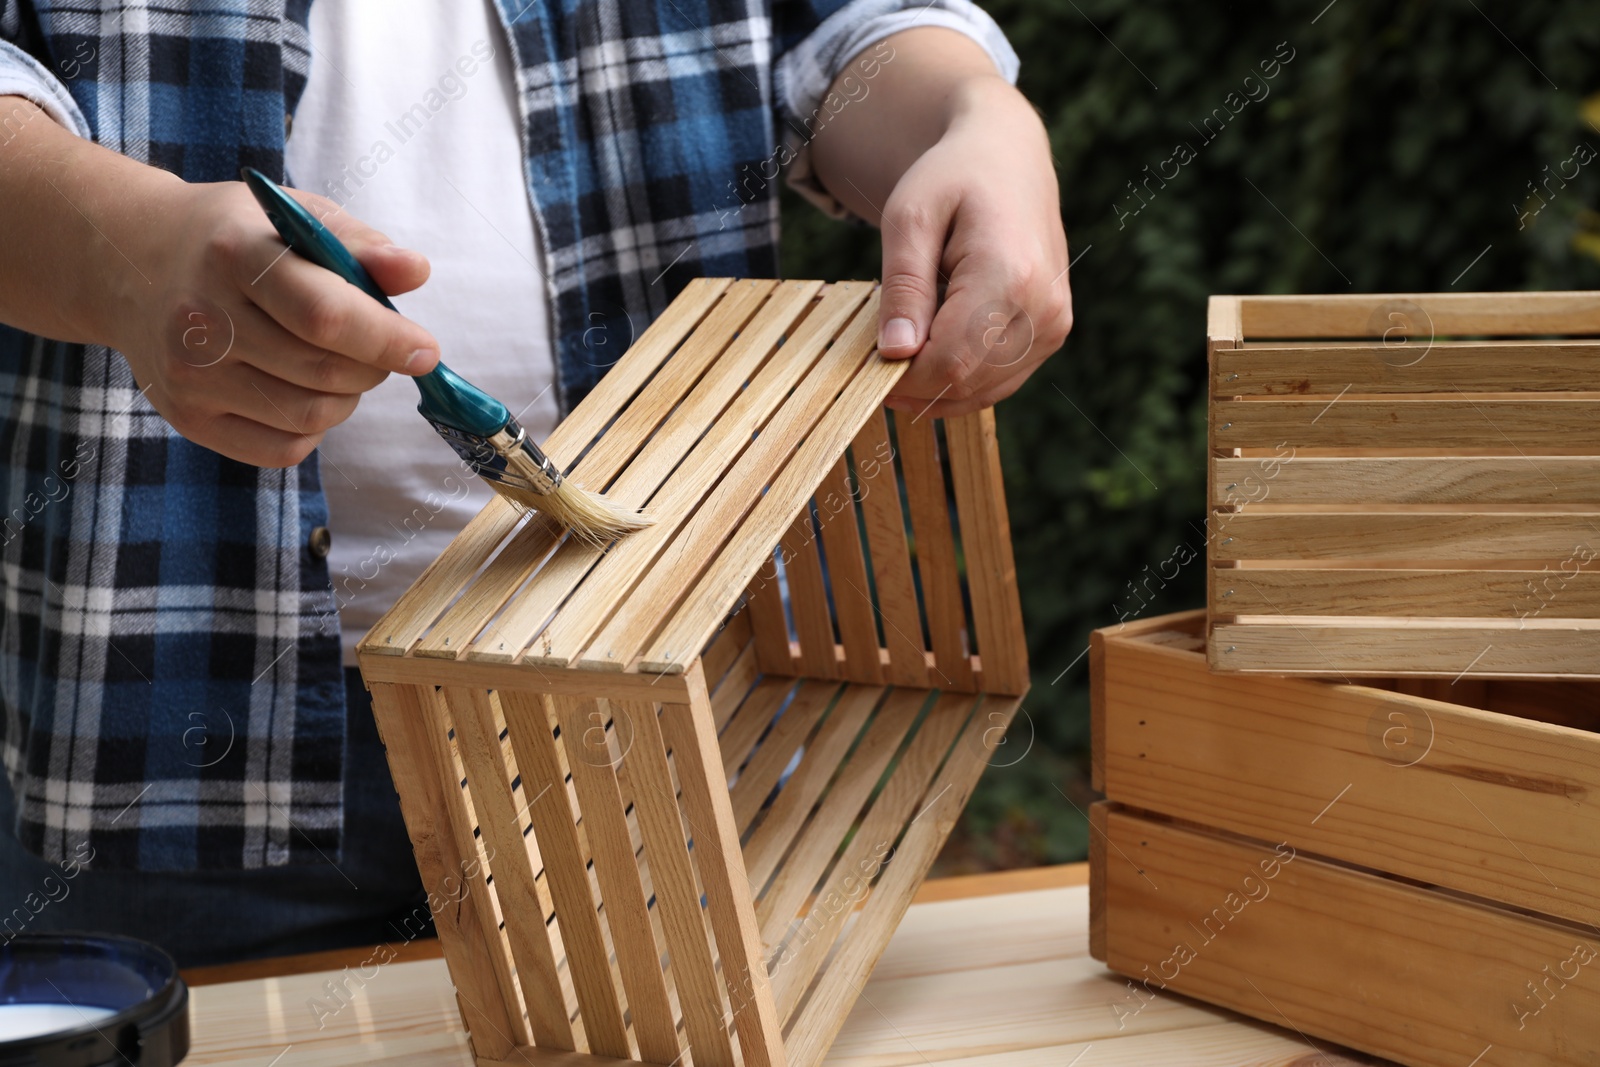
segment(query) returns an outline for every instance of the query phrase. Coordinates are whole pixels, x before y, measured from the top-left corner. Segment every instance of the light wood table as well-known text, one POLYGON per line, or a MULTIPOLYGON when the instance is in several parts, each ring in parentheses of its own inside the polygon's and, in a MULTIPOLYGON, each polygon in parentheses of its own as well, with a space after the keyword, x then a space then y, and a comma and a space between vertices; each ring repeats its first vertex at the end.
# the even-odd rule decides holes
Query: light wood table
MULTIPOLYGON (((1126 1010, 1136 1003, 1124 982, 1087 955, 1087 865, 1077 865, 930 881, 922 888, 827 1058, 835 1067, 900 1067, 961 1060, 962 1067, 1155 1067, 1346 1067, 1377 1062, 1180 997, 1164 994, 1135 1013, 1126 1010)), ((330 953, 191 971, 193 1044, 188 1065, 236 1064, 240 1067, 356 1067, 360 1065, 472 1065, 444 964, 431 941, 404 946, 393 961, 376 966, 372 950, 330 953), (311 1003, 335 1004, 328 983, 342 980, 350 992, 341 1010, 318 1013, 311 1003)))

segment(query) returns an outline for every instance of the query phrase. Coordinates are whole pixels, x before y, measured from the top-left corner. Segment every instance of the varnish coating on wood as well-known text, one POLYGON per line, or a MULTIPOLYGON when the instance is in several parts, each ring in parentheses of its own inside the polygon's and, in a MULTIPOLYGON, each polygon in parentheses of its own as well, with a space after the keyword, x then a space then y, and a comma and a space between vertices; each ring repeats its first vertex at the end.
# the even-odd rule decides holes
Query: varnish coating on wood
POLYGON ((1209 332, 1208 598, 1211 666, 1220 671, 1290 673, 1334 678, 1362 675, 1600 678, 1600 602, 1594 588, 1600 569, 1600 299, 1590 292, 1213 298, 1209 332))
POLYGON ((1600 984, 1590 980, 1600 961, 1600 682, 1568 680, 1386 678, 1353 683, 1213 672, 1207 667, 1201 611, 1100 630, 1093 637, 1094 760, 1107 799, 1092 811, 1091 949, 1139 987, 1128 1007, 1174 991, 1408 1064, 1588 1064, 1600 1061, 1600 984))
POLYGON ((495 501, 469 526, 359 646, 363 674, 373 689, 419 865, 429 879, 472 864, 457 896, 433 902, 455 988, 478 1062, 648 1063, 720 1067, 816 1067, 822 1060, 1020 703, 1029 678, 992 411, 944 421, 885 413, 881 403, 907 366, 876 354, 877 295, 872 284, 717 280, 693 283, 553 435, 547 449, 578 484, 650 513, 653 525, 599 549, 495 501))

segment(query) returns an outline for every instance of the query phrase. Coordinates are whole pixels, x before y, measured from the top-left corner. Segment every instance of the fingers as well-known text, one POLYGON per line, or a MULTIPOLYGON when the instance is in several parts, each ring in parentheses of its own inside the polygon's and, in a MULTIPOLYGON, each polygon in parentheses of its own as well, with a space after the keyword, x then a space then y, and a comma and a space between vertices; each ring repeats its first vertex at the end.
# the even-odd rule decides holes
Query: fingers
POLYGON ((353 253, 385 293, 394 296, 413 291, 425 283, 431 272, 431 265, 422 253, 390 243, 384 238, 384 243, 361 247, 349 245, 353 253))
POLYGON ((940 417, 964 413, 994 404, 1014 392, 1037 366, 1060 347, 1071 325, 1070 298, 1063 271, 1050 280, 1028 265, 1028 257, 1002 258, 973 254, 958 262, 945 301, 935 316, 925 345, 887 401, 891 407, 940 417))
POLYGON ((210 425, 206 440, 199 442, 231 459, 254 466, 274 468, 296 466, 320 445, 322 434, 310 435, 284 431, 235 414, 226 414, 216 418, 210 425))
POLYGON ((934 320, 937 303, 942 252, 952 219, 955 203, 938 189, 922 189, 919 182, 902 182, 886 205, 882 217, 883 264, 878 347, 885 358, 898 359, 914 356, 922 347, 934 320))
POLYGON ((360 394, 325 393, 302 388, 252 366, 242 364, 232 369, 228 388, 231 393, 230 411, 280 431, 318 437, 347 418, 356 408, 360 394))
POLYGON ((331 351, 387 372, 418 374, 429 372, 439 359, 439 344, 425 329, 381 305, 367 294, 320 267, 289 252, 265 268, 254 278, 236 278, 244 295, 289 332, 311 346, 331 351))
MULTIPOLYGON (((335 352, 310 345, 290 333, 254 305, 243 305, 237 310, 236 337, 232 352, 238 362, 245 363, 294 385, 318 392, 338 394, 359 394, 377 386, 388 376, 385 370, 335 352)), ((221 359, 229 352, 212 357, 221 359)))
POLYGON ((421 252, 394 244, 388 236, 348 213, 333 201, 301 190, 289 189, 289 193, 297 199, 343 243, 368 271, 383 291, 392 296, 412 291, 425 283, 431 273, 431 264, 421 252))
POLYGON ((973 287, 957 278, 947 290, 945 301, 933 317, 925 342, 896 386, 890 397, 918 401, 917 410, 935 401, 966 399, 979 384, 972 376, 981 369, 981 356, 967 341, 968 326, 979 311, 980 297, 973 287))
MULTIPOLYGON (((241 395, 230 396, 209 409, 202 409, 197 404, 174 404, 169 381, 147 391, 146 396, 176 431, 189 440, 236 461, 260 467, 284 467, 296 465, 320 445, 324 430, 307 432, 290 428, 282 410, 282 402, 294 403, 280 396, 280 402, 269 401, 262 392, 245 386, 254 402, 241 395), (254 416, 264 414, 272 419, 270 423, 254 416)), ((318 417, 300 404, 303 415, 318 417)), ((233 368, 231 376, 247 368, 233 368)))
MULTIPOLYGON (((317 447, 326 431, 351 415, 361 395, 394 371, 424 374, 438 362, 438 344, 428 332, 335 275, 290 252, 242 182, 184 186, 186 226, 162 228, 158 260, 167 264, 152 315, 133 317, 119 345, 148 401, 183 437, 241 462, 272 468, 297 464, 317 447)), ((360 258, 387 292, 405 291, 427 279, 428 262, 318 196, 291 191, 360 258)))
MULTIPOLYGON (((229 183, 229 211, 243 211, 252 223, 241 229, 238 225, 221 230, 219 252, 240 292, 288 332, 310 346, 339 354, 386 372, 427 373, 438 360, 438 343, 426 330, 391 311, 354 286, 286 250, 241 183, 229 183)), ((299 190, 287 190, 352 251, 386 293, 401 293, 424 283, 430 270, 425 256, 394 245, 387 236, 347 213, 331 200, 299 190)))

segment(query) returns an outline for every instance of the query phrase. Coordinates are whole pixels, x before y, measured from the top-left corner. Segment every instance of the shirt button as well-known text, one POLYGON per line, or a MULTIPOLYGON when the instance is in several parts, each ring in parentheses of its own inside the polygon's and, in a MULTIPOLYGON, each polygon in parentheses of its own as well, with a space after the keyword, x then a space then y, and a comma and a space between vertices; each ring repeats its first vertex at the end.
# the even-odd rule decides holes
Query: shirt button
POLYGON ((307 547, 315 558, 324 559, 328 556, 331 548, 331 532, 327 527, 319 526, 313 529, 309 535, 307 547))

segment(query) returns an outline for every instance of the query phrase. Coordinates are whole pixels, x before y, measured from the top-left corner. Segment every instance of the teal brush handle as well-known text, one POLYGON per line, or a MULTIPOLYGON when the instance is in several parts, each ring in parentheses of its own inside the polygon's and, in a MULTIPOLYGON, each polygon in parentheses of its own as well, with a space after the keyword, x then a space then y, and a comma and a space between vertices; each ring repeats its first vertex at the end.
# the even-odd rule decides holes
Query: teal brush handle
MULTIPOLYGON (((366 270, 337 237, 299 203, 258 171, 247 166, 240 174, 285 243, 303 258, 332 272, 392 310, 398 311, 366 270)), ((466 381, 441 361, 432 372, 414 378, 422 398, 418 410, 428 419, 485 438, 502 431, 512 419, 504 404, 466 381)))

